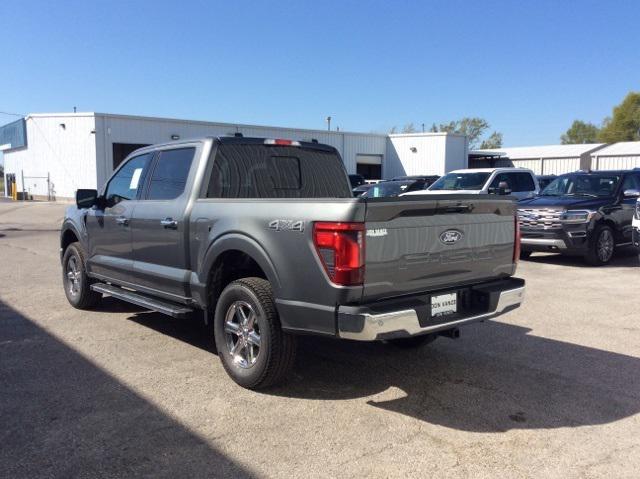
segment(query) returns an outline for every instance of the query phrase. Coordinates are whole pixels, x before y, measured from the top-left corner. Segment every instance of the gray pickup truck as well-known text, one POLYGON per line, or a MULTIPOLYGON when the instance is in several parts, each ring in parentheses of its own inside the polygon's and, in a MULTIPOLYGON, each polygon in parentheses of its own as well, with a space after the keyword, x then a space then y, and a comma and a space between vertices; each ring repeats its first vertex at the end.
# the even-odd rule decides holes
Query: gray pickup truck
POLYGON ((524 281, 513 277, 520 252, 514 198, 490 195, 436 195, 399 198, 353 198, 344 164, 335 148, 313 142, 235 137, 224 137, 175 142, 138 149, 124 161, 101 190, 77 190, 76 205, 68 209, 60 232, 64 290, 72 306, 87 309, 107 295, 175 317, 183 317, 199 310, 210 324, 219 356, 226 371, 241 386, 254 389, 273 385, 285 379, 294 362, 297 334, 311 334, 363 341, 383 340, 402 346, 419 346, 441 335, 455 337, 459 326, 493 317, 519 306, 524 299, 524 281))

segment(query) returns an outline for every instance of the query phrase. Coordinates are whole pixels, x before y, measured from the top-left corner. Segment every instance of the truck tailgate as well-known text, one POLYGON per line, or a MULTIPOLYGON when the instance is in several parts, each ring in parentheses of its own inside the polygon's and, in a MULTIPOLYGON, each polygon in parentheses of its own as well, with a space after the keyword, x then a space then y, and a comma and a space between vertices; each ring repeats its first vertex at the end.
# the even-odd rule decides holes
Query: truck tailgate
POLYGON ((394 198, 372 198, 366 200, 365 226, 366 230, 365 273, 363 300, 371 301, 415 292, 454 288, 462 285, 513 274, 514 270, 513 257, 515 230, 515 201, 510 197, 487 195, 431 195, 394 198))

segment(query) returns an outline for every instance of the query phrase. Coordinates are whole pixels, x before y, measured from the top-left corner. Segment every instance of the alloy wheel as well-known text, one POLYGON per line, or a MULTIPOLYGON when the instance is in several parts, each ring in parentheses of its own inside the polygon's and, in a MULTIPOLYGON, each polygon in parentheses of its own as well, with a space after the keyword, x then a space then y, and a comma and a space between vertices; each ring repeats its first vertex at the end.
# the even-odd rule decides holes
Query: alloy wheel
POLYGON ((252 306, 248 303, 244 301, 235 301, 228 309, 225 316, 224 331, 227 348, 229 354, 237 365, 245 369, 251 368, 256 362, 260 353, 261 338, 257 318, 257 314, 252 306))
POLYGON ((68 261, 66 270, 67 282, 69 292, 72 296, 76 296, 80 292, 81 271, 80 267, 78 263, 76 256, 71 256, 68 261))
POLYGON ((601 233, 598 238, 597 245, 597 250, 598 258, 602 263, 608 262, 611 258, 613 254, 614 246, 614 241, 612 233, 609 229, 604 229, 601 233))

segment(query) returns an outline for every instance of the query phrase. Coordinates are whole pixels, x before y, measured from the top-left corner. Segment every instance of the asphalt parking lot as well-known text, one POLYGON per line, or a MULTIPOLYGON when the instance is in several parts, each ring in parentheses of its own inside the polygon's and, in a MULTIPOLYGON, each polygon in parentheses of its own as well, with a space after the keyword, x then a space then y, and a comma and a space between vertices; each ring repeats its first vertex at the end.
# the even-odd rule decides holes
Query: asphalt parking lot
POLYGON ((0 477, 126 477, 138 474, 159 477, 557 477, 638 477, 640 462, 640 265, 636 255, 621 251, 607 268, 585 267, 580 260, 539 254, 520 264, 518 275, 527 280, 527 299, 523 307, 496 320, 466 327, 459 340, 441 339, 418 351, 403 351, 384 344, 367 344, 303 338, 292 382, 278 389, 257 393, 241 389, 228 378, 213 351, 207 332, 196 320, 178 321, 107 298, 98 311, 82 312, 68 306, 61 285, 57 229, 63 214, 62 205, 0 203, 0 457, 0 477))

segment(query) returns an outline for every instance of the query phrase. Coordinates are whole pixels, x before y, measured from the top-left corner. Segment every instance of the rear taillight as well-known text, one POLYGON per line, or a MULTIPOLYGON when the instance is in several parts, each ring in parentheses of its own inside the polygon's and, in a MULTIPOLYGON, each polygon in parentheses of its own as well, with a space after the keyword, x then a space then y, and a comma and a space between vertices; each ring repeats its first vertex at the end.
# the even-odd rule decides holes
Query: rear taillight
POLYGON ((520 227, 518 217, 516 213, 514 222, 515 224, 514 242, 513 259, 513 263, 517 263, 519 260, 521 248, 521 240, 520 227))
POLYGON ((363 284, 364 278, 364 254, 365 248, 364 237, 364 223, 330 222, 315 222, 313 230, 313 241, 324 268, 332 282, 339 285, 353 286, 363 284))

